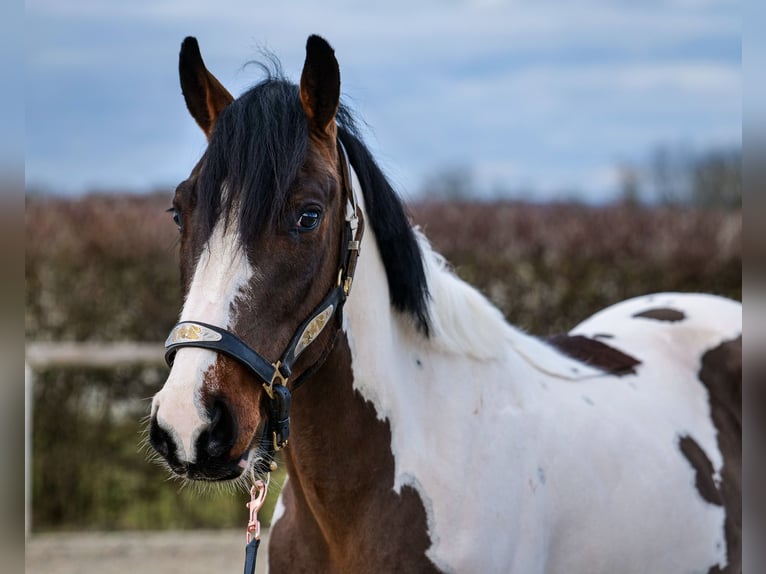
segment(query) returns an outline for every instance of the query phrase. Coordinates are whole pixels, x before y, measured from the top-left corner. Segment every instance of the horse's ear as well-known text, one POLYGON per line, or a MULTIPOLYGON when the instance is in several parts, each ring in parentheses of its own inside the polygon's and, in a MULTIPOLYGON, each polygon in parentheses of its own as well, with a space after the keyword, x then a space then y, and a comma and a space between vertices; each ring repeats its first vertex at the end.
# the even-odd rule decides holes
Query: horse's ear
POLYGON ((302 106, 309 122, 309 129, 320 136, 335 137, 335 116, 338 110, 340 94, 340 71, 333 49, 324 39, 316 35, 308 37, 306 48, 306 57, 300 81, 300 94, 302 106))
POLYGON ((233 97, 206 68, 202 58, 197 40, 193 37, 186 37, 182 44, 179 59, 179 73, 182 90, 187 107, 190 113, 209 139, 216 119, 223 109, 233 101, 233 97))

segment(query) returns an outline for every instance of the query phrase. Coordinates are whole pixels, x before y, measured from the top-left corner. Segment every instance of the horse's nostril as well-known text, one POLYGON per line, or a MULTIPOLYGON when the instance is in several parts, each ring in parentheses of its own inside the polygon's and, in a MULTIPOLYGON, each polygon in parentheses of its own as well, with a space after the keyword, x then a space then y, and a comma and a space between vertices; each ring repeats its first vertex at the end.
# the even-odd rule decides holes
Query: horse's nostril
POLYGON ((174 446, 171 441, 171 438, 167 431, 162 428, 159 424, 156 416, 153 416, 150 423, 149 438, 150 443, 155 450, 161 455, 167 459, 171 453, 171 449, 175 451, 174 446))
POLYGON ((210 457, 220 457, 225 455, 232 447, 236 439, 235 424, 234 418, 230 410, 224 402, 217 400, 213 405, 211 412, 211 420, 208 433, 203 433, 200 437, 201 441, 207 438, 207 443, 203 447, 210 457))

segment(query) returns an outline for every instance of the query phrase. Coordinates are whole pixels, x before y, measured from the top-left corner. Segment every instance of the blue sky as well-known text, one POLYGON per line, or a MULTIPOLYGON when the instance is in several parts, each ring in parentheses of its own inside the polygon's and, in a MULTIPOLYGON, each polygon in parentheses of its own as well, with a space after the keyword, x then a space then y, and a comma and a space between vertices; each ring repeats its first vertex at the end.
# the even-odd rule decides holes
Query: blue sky
POLYGON ((299 79, 308 34, 322 34, 334 47, 341 66, 343 96, 369 125, 367 142, 404 197, 416 197, 424 180, 446 169, 470 168, 480 195, 497 188, 528 189, 527 199, 543 200, 575 192, 594 201, 610 197, 616 188, 616 167, 620 162, 641 160, 658 144, 683 144, 699 150, 741 144, 742 106, 740 3, 726 0, 577 1, 483 0, 365 3, 339 0, 267 2, 240 0, 136 0, 129 2, 94 0, 27 0, 26 9, 26 185, 62 193, 76 193, 95 188, 138 190, 174 185, 184 178, 204 150, 205 139, 185 110, 176 74, 180 41, 187 35, 196 35, 208 66, 235 96, 260 79, 258 68, 243 65, 265 47, 278 55, 288 76, 299 79))

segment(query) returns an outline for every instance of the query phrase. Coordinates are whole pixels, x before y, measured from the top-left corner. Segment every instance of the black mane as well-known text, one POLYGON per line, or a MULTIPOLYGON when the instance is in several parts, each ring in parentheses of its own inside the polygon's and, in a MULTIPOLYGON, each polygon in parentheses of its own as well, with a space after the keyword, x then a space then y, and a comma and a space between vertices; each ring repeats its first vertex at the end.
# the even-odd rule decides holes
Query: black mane
POLYGON ((429 294, 421 251, 402 202, 380 169, 359 135, 351 117, 344 107, 338 112, 339 136, 348 153, 350 162, 360 182, 370 225, 373 229, 386 273, 392 306, 399 311, 411 314, 422 333, 429 335, 428 298, 429 294))
MULTIPOLYGON (((217 119, 206 154, 198 188, 198 211, 208 234, 222 213, 227 217, 236 217, 242 241, 247 244, 265 229, 269 228, 282 217, 290 188, 306 158, 308 143, 307 121, 300 103, 299 87, 278 75, 270 74, 267 78, 246 92, 227 107, 217 119), (221 190, 225 184, 228 193, 222 202, 221 190)), ((429 334, 428 290, 421 252, 402 203, 366 147, 348 108, 341 104, 337 117, 339 137, 347 151, 362 188, 368 217, 367 224, 372 227, 386 272, 392 306, 400 312, 411 314, 421 332, 429 334)))

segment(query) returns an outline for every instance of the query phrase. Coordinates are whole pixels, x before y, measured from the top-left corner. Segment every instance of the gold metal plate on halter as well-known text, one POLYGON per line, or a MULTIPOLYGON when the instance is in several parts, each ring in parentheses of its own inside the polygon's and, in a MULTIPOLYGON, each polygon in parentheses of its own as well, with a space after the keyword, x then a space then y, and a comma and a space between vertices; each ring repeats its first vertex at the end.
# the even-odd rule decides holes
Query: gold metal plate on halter
POLYGON ((183 323, 175 326, 169 335, 165 343, 165 347, 175 344, 184 342, 207 341, 221 341, 222 335, 211 329, 195 323, 183 323))
POLYGON ((303 331, 295 348, 294 355, 297 358, 316 338, 322 331, 328 323, 334 311, 334 305, 330 305, 310 322, 303 331))

